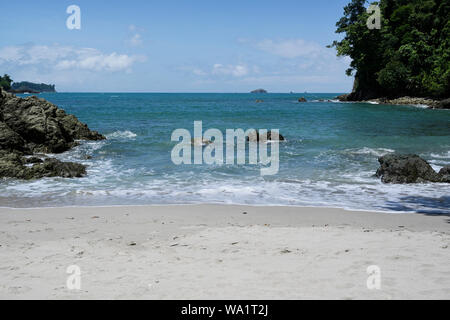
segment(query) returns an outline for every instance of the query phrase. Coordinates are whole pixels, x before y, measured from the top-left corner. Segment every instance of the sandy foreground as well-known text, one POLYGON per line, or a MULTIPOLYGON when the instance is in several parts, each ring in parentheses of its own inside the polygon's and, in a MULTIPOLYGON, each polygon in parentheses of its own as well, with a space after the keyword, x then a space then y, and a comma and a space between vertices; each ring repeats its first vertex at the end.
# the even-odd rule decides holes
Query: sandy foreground
POLYGON ((413 213, 394 214, 370 212, 357 212, 326 208, 222 206, 217 205, 183 206, 90 207, 84 208, 18 209, 0 208, 0 298, 7 299, 282 299, 450 299, 450 218, 446 216, 429 216, 413 213), (67 268, 75 264, 82 273, 75 282, 72 277, 68 284, 81 283, 80 290, 67 288, 67 278, 77 274, 67 274, 67 268), (376 265, 381 273, 368 274, 367 268, 376 265), (380 279, 381 289, 373 289, 376 283, 373 279, 380 279))

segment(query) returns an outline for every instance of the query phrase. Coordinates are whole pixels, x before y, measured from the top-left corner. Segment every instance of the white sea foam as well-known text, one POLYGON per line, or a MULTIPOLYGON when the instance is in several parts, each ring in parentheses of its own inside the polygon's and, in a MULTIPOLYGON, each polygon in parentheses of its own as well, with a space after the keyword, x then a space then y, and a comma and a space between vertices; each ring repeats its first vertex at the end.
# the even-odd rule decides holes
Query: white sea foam
POLYGON ((435 171, 439 172, 443 167, 438 165, 436 165, 432 163, 430 163, 430 165, 435 171))
POLYGON ((361 149, 347 149, 346 151, 353 154, 369 154, 378 157, 383 156, 389 153, 394 153, 395 151, 396 150, 385 148, 373 148, 365 147, 361 149))
POLYGON ((137 137, 137 134, 134 133, 128 130, 124 130, 126 131, 116 131, 112 133, 106 135, 106 138, 109 139, 114 139, 118 140, 123 139, 133 139, 137 137))
MULTIPOLYGON (((319 206, 382 211, 407 211, 444 212, 450 213, 449 205, 450 184, 389 185, 381 183, 380 179, 373 176, 374 171, 367 167, 359 166, 344 169, 328 170, 318 176, 306 178, 295 174, 268 180, 256 175, 243 179, 234 172, 209 170, 205 171, 198 171, 190 167, 188 171, 167 172, 162 174, 147 167, 140 167, 131 168, 122 163, 102 154, 102 148, 113 142, 105 141, 97 142, 84 142, 78 147, 57 157, 66 160, 74 160, 88 165, 88 176, 77 179, 49 178, 32 181, 11 181, 0 186, 0 192, 2 199, 0 206, 27 206, 96 205, 184 204, 208 203, 263 205, 319 206), (92 159, 81 160, 82 155, 98 152, 92 159), (21 202, 15 202, 7 199, 22 198, 21 202)), ((344 153, 368 155, 375 157, 395 151, 387 148, 366 148, 348 149, 344 153)), ((433 154, 431 162, 436 170, 444 162, 450 159, 450 152, 433 154)), ((254 168, 248 167, 248 174, 254 168)))
POLYGON ((48 205, 63 205, 67 202, 72 204, 85 205, 126 204, 224 203, 229 204, 274 205, 315 206, 340 207, 355 209, 394 211, 426 210, 431 211, 449 212, 448 201, 450 186, 445 184, 388 185, 381 183, 378 178, 373 177, 373 172, 363 172, 355 176, 344 174, 330 181, 303 179, 266 181, 257 176, 247 180, 229 179, 219 179, 213 176, 199 175, 197 180, 189 180, 184 176, 175 176, 147 179, 139 182, 132 179, 126 179, 129 175, 136 176, 136 172, 121 172, 120 168, 107 161, 103 166, 89 169, 89 177, 73 180, 66 180, 59 178, 48 178, 31 182, 18 182, 9 186, 3 193, 6 196, 22 196, 30 198, 43 197, 48 205), (436 203, 430 207, 430 203, 436 203))
POLYGON ((432 152, 430 156, 433 158, 444 159, 450 159, 450 151, 447 151, 447 153, 437 154, 433 153, 432 152))

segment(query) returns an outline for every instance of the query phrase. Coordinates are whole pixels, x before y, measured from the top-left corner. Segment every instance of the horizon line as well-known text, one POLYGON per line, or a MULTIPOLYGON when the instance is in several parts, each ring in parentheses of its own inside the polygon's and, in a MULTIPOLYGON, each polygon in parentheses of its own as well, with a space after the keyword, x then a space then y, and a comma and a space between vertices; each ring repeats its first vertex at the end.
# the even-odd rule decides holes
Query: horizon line
MULTIPOLYGON (((278 94, 336 94, 349 93, 347 92, 343 92, 339 91, 335 92, 319 92, 315 91, 311 92, 272 92, 262 93, 242 92, 214 91, 215 92, 203 91, 175 91, 169 92, 171 91, 57 91, 55 92, 41 92, 38 94, 45 93, 115 93, 119 94, 130 93, 155 93, 172 94, 176 94, 183 93, 181 94, 191 93, 196 94, 194 93, 203 94, 248 94, 257 95, 278 94)), ((20 94, 26 94, 24 93, 17 93, 20 94)), ((32 93, 28 93, 31 95, 32 93)))

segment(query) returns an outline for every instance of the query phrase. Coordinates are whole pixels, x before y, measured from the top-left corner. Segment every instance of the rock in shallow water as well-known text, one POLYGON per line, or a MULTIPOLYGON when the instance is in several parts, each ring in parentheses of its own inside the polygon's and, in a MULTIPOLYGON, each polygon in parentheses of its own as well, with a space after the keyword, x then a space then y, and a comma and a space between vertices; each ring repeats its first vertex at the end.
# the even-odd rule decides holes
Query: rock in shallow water
POLYGON ((30 155, 34 153, 61 153, 77 145, 77 140, 104 140, 104 136, 95 131, 91 131, 86 124, 81 123, 75 116, 66 114, 64 110, 43 99, 35 97, 19 98, 0 89, 0 177, 6 177, 24 179, 30 179, 59 176, 64 177, 80 177, 86 174, 86 166, 70 162, 65 163, 55 159, 47 159, 41 163, 25 159, 23 155, 30 155), (32 167, 24 165, 34 163, 32 167))
POLYGON ((260 132, 255 130, 256 131, 251 132, 247 137, 246 140, 250 142, 257 142, 276 141, 285 141, 285 139, 279 132, 278 137, 279 138, 274 137, 277 135, 271 133, 273 132, 270 130, 267 131, 267 135, 260 134, 260 132))
POLYGON ((441 176, 442 182, 445 182, 450 183, 450 166, 446 166, 439 171, 439 175, 441 176))
POLYGON ((378 160, 381 166, 376 172, 376 176, 381 177, 382 182, 387 183, 394 183, 398 184, 413 183, 436 182, 450 182, 450 180, 444 175, 442 170, 438 173, 423 159, 416 155, 410 155, 389 154, 379 158, 378 160))
POLYGON ((444 100, 442 100, 433 108, 437 109, 450 109, 450 98, 444 100))
POLYGON ((46 153, 60 153, 68 150, 76 145, 76 140, 101 140, 106 138, 95 131, 90 131, 86 124, 81 123, 75 116, 66 114, 64 110, 43 99, 40 99, 35 96, 24 98, 13 96, 2 91, 0 102, 0 122, 23 139, 23 144, 21 149, 29 153, 41 152, 46 153))
POLYGON ((33 161, 33 166, 26 166, 29 162, 19 154, 15 153, 5 153, 4 151, 0 151, 0 178, 14 178, 27 180, 43 178, 44 177, 61 177, 68 178, 81 177, 86 174, 86 166, 77 163, 69 162, 65 162, 52 158, 48 158, 41 162, 33 161))

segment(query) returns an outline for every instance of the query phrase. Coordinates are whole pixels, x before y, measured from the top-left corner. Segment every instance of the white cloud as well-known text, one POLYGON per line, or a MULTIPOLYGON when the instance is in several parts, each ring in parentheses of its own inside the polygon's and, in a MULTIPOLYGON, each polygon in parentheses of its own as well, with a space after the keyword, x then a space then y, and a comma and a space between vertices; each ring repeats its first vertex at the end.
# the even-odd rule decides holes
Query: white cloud
POLYGON ((335 51, 315 42, 309 42, 302 39, 267 39, 259 41, 239 38, 238 43, 252 49, 247 55, 239 55, 239 64, 215 64, 211 67, 201 66, 186 68, 184 70, 195 76, 195 85, 200 88, 220 85, 238 91, 242 88, 250 88, 261 87, 277 91, 304 90, 320 92, 349 90, 353 80, 345 75, 345 71, 350 63, 349 59, 336 57, 335 51))
POLYGON ((238 64, 234 65, 230 64, 226 65, 217 63, 210 67, 206 67, 202 68, 197 66, 185 66, 177 67, 176 69, 184 72, 205 78, 210 78, 211 80, 231 77, 232 78, 241 78, 250 74, 250 71, 254 72, 259 71, 257 67, 250 68, 243 64, 238 64))
POLYGON ((133 46, 139 46, 143 44, 143 41, 141 35, 138 33, 137 33, 133 35, 129 41, 129 43, 133 46))
POLYGON ((143 45, 142 33, 146 31, 144 29, 132 24, 128 26, 129 36, 129 38, 125 42, 131 46, 136 47, 143 45))
POLYGON ((212 69, 211 74, 216 75, 231 75, 235 77, 241 77, 246 76, 249 72, 248 68, 244 65, 230 65, 214 64, 213 68, 212 69))
POLYGON ((310 42, 300 39, 292 39, 275 41, 273 40, 267 39, 256 43, 256 47, 266 52, 285 58, 289 58, 289 59, 301 57, 315 57, 319 56, 323 54, 325 50, 320 45, 316 43, 310 42))
POLYGON ((145 60, 145 56, 132 56, 124 54, 119 54, 115 52, 111 53, 103 53, 97 49, 89 48, 76 48, 68 46, 61 46, 55 45, 51 46, 41 45, 33 45, 31 46, 12 46, 0 48, 0 65, 4 64, 20 66, 27 66, 34 65, 44 68, 57 70, 80 69, 84 70, 117 72, 118 71, 127 71, 137 62, 141 62, 145 60))

